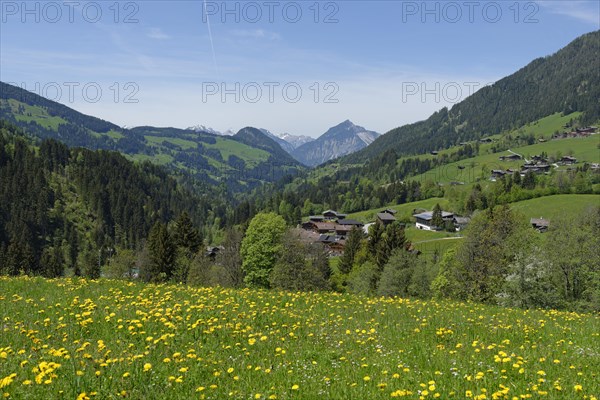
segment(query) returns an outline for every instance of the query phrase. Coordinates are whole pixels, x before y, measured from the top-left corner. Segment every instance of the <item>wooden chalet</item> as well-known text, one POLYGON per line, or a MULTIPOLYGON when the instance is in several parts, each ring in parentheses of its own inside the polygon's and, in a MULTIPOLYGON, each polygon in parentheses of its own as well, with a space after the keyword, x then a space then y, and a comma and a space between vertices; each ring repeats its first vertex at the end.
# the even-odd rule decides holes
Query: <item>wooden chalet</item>
MULTIPOLYGON (((415 226, 417 229, 434 231, 435 230, 440 230, 445 227, 440 227, 433 225, 432 221, 433 219, 433 211, 425 212, 413 215, 416 221, 415 226)), ((453 213, 442 211, 442 218, 445 223, 449 221, 452 222, 455 217, 453 213)))
POLYGON ((325 220, 332 221, 338 219, 345 219, 347 216, 347 214, 338 213, 337 211, 331 210, 327 210, 322 213, 324 221, 325 220))
POLYGON ((533 163, 546 163, 548 162, 547 158, 544 157, 540 155, 533 155, 531 161, 533 163))
POLYGON ((530 171, 534 173, 541 174, 546 173, 550 171, 550 165, 546 163, 525 163, 522 168, 521 173, 524 174, 530 171))
POLYGON ((492 181, 496 181, 496 180, 501 178, 509 173, 508 171, 502 170, 492 170, 490 180, 492 181))
POLYGON ((335 230, 336 225, 330 222, 323 222, 309 221, 302 224, 302 228, 304 229, 313 231, 319 233, 324 233, 331 232, 335 230))
POLYGON ((575 157, 569 156, 563 156, 559 161, 560 164, 565 165, 571 165, 577 163, 577 159, 575 157))
POLYGON ((327 247, 333 254, 339 254, 343 253, 345 245, 345 239, 339 236, 333 235, 320 235, 316 243, 320 243, 327 247))
POLYGON ((530 223, 534 229, 541 233, 545 232, 549 229, 550 221, 542 218, 530 218, 530 223))
POLYGON ((452 221, 454 225, 457 232, 464 230, 470 222, 472 218, 466 217, 454 216, 452 221))
POLYGON ((396 219, 394 215, 386 212, 379 212, 381 213, 377 213, 376 218, 377 216, 377 221, 385 226, 386 226, 396 221, 396 219))
POLYGON ((511 154, 509 155, 504 155, 499 157, 500 161, 517 161, 522 159, 522 156, 521 156, 517 154, 511 154))
POLYGON ((335 231, 337 235, 346 237, 354 227, 353 225, 344 225, 336 224, 335 227, 335 231))
POLYGON ((337 223, 338 225, 351 226, 356 226, 360 228, 361 228, 364 224, 359 221, 351 219, 340 219, 342 220, 338 220, 337 223))

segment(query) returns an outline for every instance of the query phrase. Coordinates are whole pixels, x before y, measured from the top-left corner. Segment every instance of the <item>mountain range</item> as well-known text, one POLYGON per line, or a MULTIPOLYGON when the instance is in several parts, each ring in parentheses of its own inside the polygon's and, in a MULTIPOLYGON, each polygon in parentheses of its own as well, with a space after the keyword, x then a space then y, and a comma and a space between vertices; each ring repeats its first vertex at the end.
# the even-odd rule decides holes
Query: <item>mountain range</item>
POLYGON ((307 166, 314 167, 338 157, 336 164, 355 168, 344 176, 344 181, 366 175, 374 160, 385 159, 393 167, 402 156, 425 154, 515 129, 555 113, 566 115, 578 112, 580 124, 597 122, 600 118, 600 78, 597 67, 600 63, 600 30, 580 37, 553 55, 537 59, 513 74, 483 88, 451 108, 443 108, 426 120, 399 127, 381 135, 354 124, 348 120, 330 129, 316 140, 306 136, 276 135, 265 129, 246 127, 232 135, 199 125, 188 129, 164 128, 145 126, 127 129, 95 117, 84 115, 70 108, 14 86, 0 82, 0 118, 21 127, 28 135, 37 139, 55 138, 72 147, 120 151, 131 160, 140 161, 148 160, 211 185, 223 184, 234 193, 247 192, 265 183, 276 182, 285 177, 303 174, 307 166))
POLYGON ((324 134, 317 139, 304 144, 298 147, 291 152, 295 159, 308 166, 316 166, 336 158, 353 153, 366 147, 374 141, 380 135, 376 132, 367 130, 360 126, 353 124, 349 119, 340 124, 331 128, 324 134))

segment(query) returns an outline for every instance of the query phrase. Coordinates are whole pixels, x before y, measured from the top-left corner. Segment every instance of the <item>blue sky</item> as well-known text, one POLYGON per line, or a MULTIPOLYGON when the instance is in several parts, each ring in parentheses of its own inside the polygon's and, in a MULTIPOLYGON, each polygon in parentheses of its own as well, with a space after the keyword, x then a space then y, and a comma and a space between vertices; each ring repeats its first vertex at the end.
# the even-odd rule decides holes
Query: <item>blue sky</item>
POLYGON ((476 89, 512 73, 533 60, 553 53, 580 35, 600 28, 600 2, 596 1, 297 1, 224 2, 220 1, 170 1, 24 2, 2 0, 0 6, 0 80, 17 84, 83 112, 126 126, 147 125, 185 127, 200 124, 222 130, 253 126, 266 128, 274 132, 317 136, 345 119, 382 133, 401 125, 427 118, 432 112, 460 101, 476 89))

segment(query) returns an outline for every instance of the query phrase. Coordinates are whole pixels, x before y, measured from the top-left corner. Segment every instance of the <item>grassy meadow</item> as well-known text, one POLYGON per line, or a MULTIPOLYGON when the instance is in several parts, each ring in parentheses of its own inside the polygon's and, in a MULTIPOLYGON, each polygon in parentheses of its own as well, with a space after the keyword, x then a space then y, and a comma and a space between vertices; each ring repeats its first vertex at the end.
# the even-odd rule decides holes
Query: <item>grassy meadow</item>
POLYGON ((354 296, 331 293, 293 293, 244 289, 198 288, 163 285, 146 285, 121 281, 0 277, 0 307, 2 314, 0 341, 0 394, 9 399, 225 399, 379 399, 401 397, 412 399, 440 398, 507 399, 536 398, 559 399, 597 399, 600 391, 600 316, 553 311, 527 311, 472 304, 354 296))

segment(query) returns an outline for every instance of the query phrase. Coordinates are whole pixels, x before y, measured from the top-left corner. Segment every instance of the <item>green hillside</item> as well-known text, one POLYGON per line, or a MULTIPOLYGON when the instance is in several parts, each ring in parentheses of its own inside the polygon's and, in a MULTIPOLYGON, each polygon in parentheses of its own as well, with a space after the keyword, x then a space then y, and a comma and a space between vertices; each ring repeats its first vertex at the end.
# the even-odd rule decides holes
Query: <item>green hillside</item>
POLYGON ((207 190, 201 198, 179 184, 166 170, 150 163, 132 163, 119 153, 100 150, 93 151, 82 148, 71 148, 54 140, 44 140, 36 147, 26 140, 19 128, 0 121, 0 233, 0 273, 16 274, 20 273, 41 274, 48 276, 60 276, 66 267, 83 270, 96 266, 117 248, 132 250, 143 243, 155 222, 168 223, 184 212, 191 216, 190 221, 196 226, 211 229, 217 217, 224 224, 228 214, 227 202, 216 193, 207 190))
POLYGON ((132 160, 153 162, 189 176, 200 182, 216 185, 224 183, 231 192, 246 191, 267 182, 274 182, 289 174, 294 175, 305 169, 276 143, 258 130, 250 137, 245 133, 248 129, 233 137, 220 137, 212 134, 172 128, 142 127, 124 129, 112 123, 82 114, 63 105, 13 86, 0 82, 0 118, 21 127, 29 135, 38 139, 55 138, 70 146, 119 151, 132 160))
MULTIPOLYGON (((452 182, 462 182, 466 184, 488 179, 492 169, 508 169, 519 170, 525 161, 501 161, 498 157, 510 155, 509 150, 496 153, 489 153, 440 166, 410 178, 421 182, 428 180, 445 184, 452 182)), ((573 138, 552 140, 527 146, 517 147, 509 149, 513 152, 521 155, 528 159, 543 152, 552 157, 570 155, 576 157, 580 166, 584 163, 600 163, 600 153, 598 147, 600 143, 600 135, 594 135, 586 138, 573 138)), ((562 167, 556 169, 563 170, 566 168, 562 167)))
POLYGON ((365 161, 393 149, 398 155, 417 154, 443 149, 462 142, 473 140, 518 128, 524 125, 559 112, 567 114, 577 111, 582 113, 580 118, 582 123, 591 123, 600 119, 600 109, 596 100, 600 97, 600 77, 597 72, 597 67, 600 63, 600 31, 595 31, 578 38, 564 48, 552 55, 532 61, 529 65, 489 86, 483 88, 450 109, 444 108, 426 120, 395 129, 381 136, 366 148, 347 157, 348 162, 365 161))
POLYGON ((511 204, 511 207, 523 214, 528 218, 538 218, 542 217, 551 220, 559 216, 563 217, 575 217, 579 215, 588 208, 600 206, 600 195, 581 195, 567 194, 565 195, 559 195, 549 196, 527 200, 511 204))

